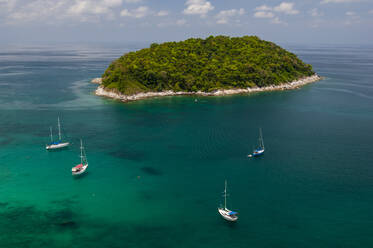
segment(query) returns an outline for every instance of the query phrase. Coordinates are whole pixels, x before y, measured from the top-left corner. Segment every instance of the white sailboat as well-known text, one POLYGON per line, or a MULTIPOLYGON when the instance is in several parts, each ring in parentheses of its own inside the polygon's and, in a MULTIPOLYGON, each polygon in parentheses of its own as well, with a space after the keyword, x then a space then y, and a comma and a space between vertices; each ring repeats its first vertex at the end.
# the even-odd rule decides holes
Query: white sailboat
POLYGON ((53 141, 52 127, 50 127, 50 134, 51 142, 45 146, 47 150, 57 149, 69 146, 69 142, 62 142, 61 133, 61 129, 60 120, 58 116, 58 122, 59 140, 57 141, 53 141))
POLYGON ((80 156, 81 158, 81 163, 72 168, 72 175, 79 175, 85 172, 88 166, 88 162, 87 159, 83 145, 82 140, 80 140, 81 146, 80 148, 81 152, 80 156))
POLYGON ((262 133, 262 129, 260 127, 259 132, 258 147, 255 149, 254 149, 253 153, 248 155, 248 157, 254 157, 259 156, 263 154, 264 154, 265 149, 264 144, 262 133))
POLYGON ((220 214, 225 220, 234 222, 237 221, 238 217, 237 215, 238 213, 234 211, 229 210, 227 207, 227 182, 225 179, 225 188, 223 194, 224 192, 224 207, 222 207, 218 208, 218 211, 220 214))

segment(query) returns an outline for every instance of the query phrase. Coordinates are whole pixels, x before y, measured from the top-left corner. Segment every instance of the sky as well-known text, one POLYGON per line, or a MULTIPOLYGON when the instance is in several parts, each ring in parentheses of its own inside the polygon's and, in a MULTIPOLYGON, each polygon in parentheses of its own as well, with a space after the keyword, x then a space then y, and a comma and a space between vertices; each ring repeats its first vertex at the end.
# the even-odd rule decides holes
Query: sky
POLYGON ((12 44, 35 43, 61 43, 65 42, 80 43, 111 42, 115 43, 140 41, 147 42, 177 41, 193 37, 206 37, 210 35, 226 35, 233 36, 256 35, 263 39, 283 43, 326 44, 373 44, 373 0, 223 0, 0 0, 0 43, 12 44))

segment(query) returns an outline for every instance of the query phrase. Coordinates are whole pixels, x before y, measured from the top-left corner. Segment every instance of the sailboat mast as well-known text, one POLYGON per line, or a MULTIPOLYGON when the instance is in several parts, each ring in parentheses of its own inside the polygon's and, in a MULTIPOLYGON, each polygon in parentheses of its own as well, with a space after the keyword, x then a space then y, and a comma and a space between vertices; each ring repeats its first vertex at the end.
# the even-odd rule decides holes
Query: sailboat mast
POLYGON ((50 134, 51 142, 53 142, 53 136, 52 131, 52 127, 50 127, 50 134))
POLYGON ((224 209, 226 209, 226 204, 227 190, 227 182, 225 179, 225 183, 224 198, 225 198, 224 205, 224 209))
POLYGON ((61 140, 61 133, 60 120, 58 116, 58 122, 59 136, 59 140, 61 140))
POLYGON ((80 146, 81 152, 81 157, 80 155, 81 159, 81 164, 83 164, 83 150, 82 139, 80 139, 81 147, 80 146))
POLYGON ((264 147, 264 143, 262 134, 262 130, 260 127, 259 131, 260 129, 260 145, 263 149, 264 147))

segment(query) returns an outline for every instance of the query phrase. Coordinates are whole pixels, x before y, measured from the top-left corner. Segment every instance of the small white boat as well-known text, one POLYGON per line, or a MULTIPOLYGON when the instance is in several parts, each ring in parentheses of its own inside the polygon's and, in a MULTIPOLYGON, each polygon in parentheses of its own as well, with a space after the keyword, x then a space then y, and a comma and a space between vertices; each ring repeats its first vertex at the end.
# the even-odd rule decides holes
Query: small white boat
POLYGON ((86 170, 88 166, 88 162, 87 159, 83 145, 82 140, 80 140, 81 142, 81 148, 80 146, 81 153, 80 158, 81 156, 81 163, 72 168, 72 175, 78 175, 83 174, 86 170))
POLYGON ((261 155, 264 154, 265 150, 264 143, 262 135, 262 130, 260 127, 259 132, 258 146, 257 148, 253 150, 253 153, 248 155, 248 157, 256 157, 261 155))
POLYGON ((229 210, 226 206, 227 204, 227 182, 225 179, 225 189, 223 193, 224 193, 224 207, 217 208, 219 213, 225 220, 233 222, 237 221, 238 217, 237 215, 238 213, 234 211, 229 210))
POLYGON ((59 136, 59 140, 57 141, 53 141, 52 127, 50 127, 50 134, 51 142, 45 146, 47 150, 57 149, 69 146, 69 142, 63 142, 61 136, 61 127, 59 117, 58 118, 58 124, 59 136))

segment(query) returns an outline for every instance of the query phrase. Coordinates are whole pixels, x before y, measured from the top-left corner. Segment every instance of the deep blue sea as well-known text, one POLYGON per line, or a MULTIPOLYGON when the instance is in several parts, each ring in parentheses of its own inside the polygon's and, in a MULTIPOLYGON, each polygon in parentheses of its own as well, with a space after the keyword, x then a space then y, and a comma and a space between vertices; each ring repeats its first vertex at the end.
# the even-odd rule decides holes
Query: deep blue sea
POLYGON ((93 95, 96 86, 89 81, 101 75, 111 61, 124 53, 144 47, 136 44, 112 45, 0 46, 0 248, 45 247, 51 248, 110 247, 156 247, 289 248, 336 248, 373 247, 373 46, 284 45, 313 67, 325 79, 296 90, 218 97, 188 97, 167 97, 128 103, 121 103, 93 95), (73 143, 68 149, 54 152, 44 150, 49 138, 49 127, 57 128, 57 116, 61 119, 64 139, 73 143), (228 207, 239 212, 239 221, 233 224, 225 222, 218 213, 217 208, 222 201, 225 178, 228 182, 228 207), (87 174, 78 178, 72 178, 71 168, 79 163, 79 138, 83 139, 89 163, 87 174), (263 157, 252 159, 246 157, 257 141, 259 127, 263 129, 266 152, 263 157))

